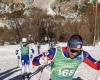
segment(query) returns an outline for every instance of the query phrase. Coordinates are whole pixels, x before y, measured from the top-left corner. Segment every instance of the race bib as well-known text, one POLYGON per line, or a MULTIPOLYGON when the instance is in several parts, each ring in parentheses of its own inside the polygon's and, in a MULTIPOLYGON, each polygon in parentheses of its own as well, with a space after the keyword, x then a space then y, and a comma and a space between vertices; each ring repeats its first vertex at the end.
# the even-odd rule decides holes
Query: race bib
POLYGON ((74 72, 74 70, 62 69, 58 69, 60 70, 56 70, 58 71, 58 75, 61 76, 65 77, 68 76, 72 76, 74 72))

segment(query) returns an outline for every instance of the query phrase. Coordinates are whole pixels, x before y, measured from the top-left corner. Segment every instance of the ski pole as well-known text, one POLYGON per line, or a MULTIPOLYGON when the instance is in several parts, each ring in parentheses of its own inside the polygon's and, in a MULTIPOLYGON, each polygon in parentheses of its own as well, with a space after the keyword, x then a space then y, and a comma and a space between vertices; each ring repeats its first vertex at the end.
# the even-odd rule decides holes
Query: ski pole
POLYGON ((42 67, 40 67, 29 76, 31 77, 35 75, 41 71, 46 67, 50 65, 52 63, 48 63, 50 64, 47 64, 42 67))
MULTIPOLYGON (((98 70, 97 73, 95 80, 97 80, 99 75, 100 70, 98 70)), ((98 64, 97 68, 100 68, 100 67, 99 63, 100 65, 100 60, 96 62, 98 64)))
POLYGON ((18 62, 17 63, 18 68, 19 66, 20 56, 17 56, 18 62))
POLYGON ((43 69, 46 67, 42 66, 40 67, 41 69, 41 73, 39 79, 40 80, 41 80, 43 72, 43 69))
POLYGON ((95 80, 97 80, 99 75, 99 71, 98 69, 97 74, 95 80))

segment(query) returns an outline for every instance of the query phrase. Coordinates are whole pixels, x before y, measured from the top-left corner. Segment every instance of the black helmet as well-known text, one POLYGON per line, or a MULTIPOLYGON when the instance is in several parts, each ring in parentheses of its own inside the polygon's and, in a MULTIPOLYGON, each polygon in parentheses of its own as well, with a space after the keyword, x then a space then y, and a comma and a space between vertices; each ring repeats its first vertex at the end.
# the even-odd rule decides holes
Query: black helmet
POLYGON ((71 48, 82 48, 83 42, 82 37, 79 35, 72 35, 68 41, 68 46, 71 48))

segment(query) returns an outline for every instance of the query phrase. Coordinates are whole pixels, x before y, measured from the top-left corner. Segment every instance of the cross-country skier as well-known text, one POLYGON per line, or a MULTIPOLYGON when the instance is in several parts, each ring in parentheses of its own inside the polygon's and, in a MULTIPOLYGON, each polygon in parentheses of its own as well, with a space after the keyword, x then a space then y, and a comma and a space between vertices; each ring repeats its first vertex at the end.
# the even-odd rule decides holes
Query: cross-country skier
POLYGON ((41 46, 40 43, 37 43, 37 45, 38 55, 39 55, 41 50, 41 46))
POLYGON ((33 56, 34 50, 29 44, 28 45, 27 38, 22 38, 22 42, 18 47, 16 51, 16 55, 19 56, 20 55, 21 56, 22 70, 22 75, 24 79, 25 75, 28 79, 30 73, 29 66, 30 62, 30 58, 34 57, 33 56), (32 53, 30 51, 31 49, 32 53))
POLYGON ((47 60, 47 53, 45 52, 40 53, 38 56, 34 57, 34 59, 32 59, 36 62, 34 63, 33 61, 33 65, 38 66, 38 70, 41 70, 38 72, 41 72, 39 79, 40 80, 42 79, 42 74, 45 67, 43 66, 47 65, 48 61, 47 60))
MULTIPOLYGON (((67 47, 59 47, 53 48, 49 50, 48 51, 49 55, 48 53, 48 59, 51 60, 51 76, 50 74, 51 79, 49 80, 73 80, 73 78, 74 74, 78 67, 82 62, 84 62, 91 67, 97 70, 100 70, 100 60, 95 60, 95 59, 91 57, 89 53, 83 50, 82 45, 83 47, 83 41, 81 36, 79 35, 72 35, 68 41, 67 47)), ((34 66, 37 62, 38 64, 36 65, 39 65, 38 61, 33 60, 33 64, 34 66)))

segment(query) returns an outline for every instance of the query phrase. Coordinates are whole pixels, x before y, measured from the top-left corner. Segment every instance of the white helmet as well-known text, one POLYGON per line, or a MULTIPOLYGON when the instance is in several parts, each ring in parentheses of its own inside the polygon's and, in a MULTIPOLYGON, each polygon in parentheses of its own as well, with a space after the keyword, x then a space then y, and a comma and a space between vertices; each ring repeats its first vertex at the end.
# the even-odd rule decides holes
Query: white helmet
POLYGON ((27 38, 22 38, 22 42, 27 42, 27 38))

